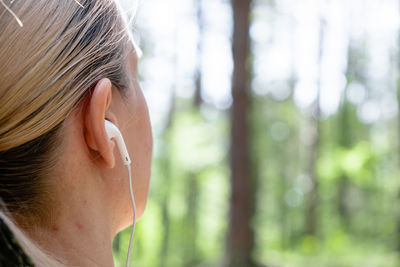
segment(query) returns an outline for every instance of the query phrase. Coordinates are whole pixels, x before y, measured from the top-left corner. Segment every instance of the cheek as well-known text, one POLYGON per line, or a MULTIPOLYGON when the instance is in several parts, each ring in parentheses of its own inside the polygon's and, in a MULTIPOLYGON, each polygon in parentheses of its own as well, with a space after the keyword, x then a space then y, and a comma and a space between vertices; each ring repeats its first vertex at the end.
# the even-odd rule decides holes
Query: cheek
POLYGON ((148 121, 141 121, 138 126, 139 127, 135 127, 134 139, 132 140, 134 144, 132 148, 134 155, 132 155, 135 160, 141 163, 142 166, 136 166, 138 167, 142 167, 145 162, 145 166, 149 166, 151 162, 152 148, 152 136, 151 129, 150 125, 148 121))
POLYGON ((137 203, 137 207, 138 217, 142 214, 146 205, 149 187, 151 172, 152 148, 153 141, 152 137, 152 133, 149 116, 146 104, 143 98, 143 101, 135 113, 136 117, 129 126, 129 133, 131 133, 130 140, 130 150, 132 161, 134 192, 137 203))
POLYGON ((140 159, 138 159, 142 166, 136 166, 139 168, 144 168, 143 172, 144 178, 150 179, 150 174, 152 154, 152 149, 153 143, 151 126, 148 112, 147 107, 144 102, 144 104, 140 113, 140 118, 138 127, 136 129, 137 133, 136 140, 137 144, 137 148, 139 151, 139 155, 140 159))
POLYGON ((130 133, 132 133, 132 141, 134 144, 133 150, 135 151, 138 160, 147 161, 148 166, 151 162, 152 147, 153 143, 151 126, 150 121, 147 105, 144 98, 142 94, 138 95, 139 100, 136 105, 136 109, 134 121, 131 125, 130 133))
POLYGON ((131 154, 132 161, 139 161, 142 163, 147 162, 146 166, 149 165, 151 160, 152 148, 153 143, 151 126, 147 104, 145 100, 139 85, 136 84, 131 91, 132 93, 129 98, 129 100, 125 102, 125 112, 122 113, 126 116, 123 123, 126 127, 125 136, 126 134, 128 149, 131 154))

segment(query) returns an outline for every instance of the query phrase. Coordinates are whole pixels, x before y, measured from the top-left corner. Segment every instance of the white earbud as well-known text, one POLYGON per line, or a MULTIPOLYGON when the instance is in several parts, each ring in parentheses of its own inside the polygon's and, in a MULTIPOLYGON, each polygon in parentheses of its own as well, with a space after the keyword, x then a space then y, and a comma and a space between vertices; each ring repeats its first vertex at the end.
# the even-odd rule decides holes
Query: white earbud
POLYGON ((131 168, 131 162, 128 151, 121 133, 117 127, 114 124, 107 120, 105 120, 105 129, 108 137, 115 140, 122 159, 128 170, 130 195, 132 203, 133 213, 133 222, 131 234, 129 244, 127 258, 126 263, 126 267, 129 267, 130 258, 131 254, 133 237, 135 231, 136 217, 136 206, 133 191, 132 179, 131 168))
POLYGON ((105 120, 105 129, 109 138, 112 139, 112 138, 116 141, 118 148, 125 165, 130 165, 131 161, 124 141, 121 133, 117 127, 114 124, 107 120, 105 120))

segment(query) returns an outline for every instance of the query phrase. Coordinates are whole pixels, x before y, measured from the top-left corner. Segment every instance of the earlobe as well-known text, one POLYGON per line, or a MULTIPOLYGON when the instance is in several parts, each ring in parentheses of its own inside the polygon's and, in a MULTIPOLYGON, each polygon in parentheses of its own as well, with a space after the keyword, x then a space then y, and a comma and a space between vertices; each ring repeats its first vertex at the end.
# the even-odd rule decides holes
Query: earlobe
POLYGON ((102 160, 106 167, 113 168, 115 164, 115 157, 113 152, 115 144, 108 137, 106 132, 104 119, 111 102, 112 85, 109 79, 105 78, 98 81, 92 93, 87 101, 88 105, 85 111, 85 123, 84 127, 85 131, 85 139, 89 149, 97 152, 101 156, 102 160))

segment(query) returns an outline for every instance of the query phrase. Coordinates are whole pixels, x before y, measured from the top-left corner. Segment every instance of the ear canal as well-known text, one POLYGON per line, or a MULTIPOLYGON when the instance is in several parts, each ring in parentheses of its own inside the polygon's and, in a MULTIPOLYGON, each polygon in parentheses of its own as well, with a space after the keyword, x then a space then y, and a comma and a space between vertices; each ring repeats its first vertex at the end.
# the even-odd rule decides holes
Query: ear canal
POLYGON ((114 139, 116 143, 122 159, 123 160, 125 165, 129 165, 131 164, 131 160, 123 138, 121 133, 117 127, 114 124, 107 120, 105 120, 105 129, 107 134, 110 139, 114 139))

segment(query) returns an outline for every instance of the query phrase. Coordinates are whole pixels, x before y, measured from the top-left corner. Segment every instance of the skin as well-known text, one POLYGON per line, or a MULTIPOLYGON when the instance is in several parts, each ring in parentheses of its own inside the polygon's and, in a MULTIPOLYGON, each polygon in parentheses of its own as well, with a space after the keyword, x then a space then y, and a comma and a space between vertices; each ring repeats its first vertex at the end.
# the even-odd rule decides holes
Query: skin
POLYGON ((149 186, 152 149, 152 136, 148 109, 137 79, 137 66, 138 58, 132 47, 126 63, 130 74, 130 88, 123 97, 117 90, 112 88, 111 82, 105 77, 98 82, 85 105, 77 108, 65 122, 62 128, 62 143, 58 149, 60 158, 52 176, 52 193, 54 218, 48 227, 35 229, 30 233, 42 246, 68 266, 114 266, 112 254, 112 241, 116 234, 126 227, 132 224, 133 214, 129 192, 128 172, 121 159, 115 143, 107 137, 104 124, 104 119, 111 121, 119 128, 123 136, 132 161, 132 172, 133 186, 138 218, 142 215, 146 205, 149 186))

